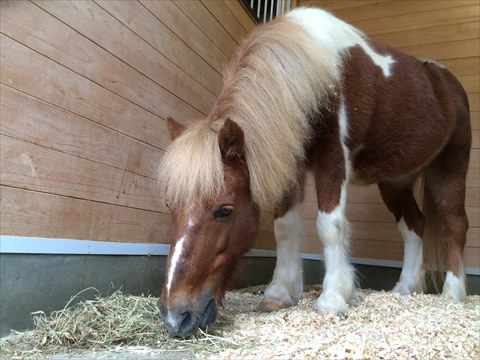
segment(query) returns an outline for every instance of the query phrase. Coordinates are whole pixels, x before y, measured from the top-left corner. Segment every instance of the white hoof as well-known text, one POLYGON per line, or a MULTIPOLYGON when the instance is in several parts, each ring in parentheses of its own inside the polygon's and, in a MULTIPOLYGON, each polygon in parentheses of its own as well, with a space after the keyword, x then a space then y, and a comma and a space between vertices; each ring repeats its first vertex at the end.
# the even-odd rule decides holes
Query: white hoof
POLYGON ((422 280, 418 280, 413 282, 409 282, 400 280, 394 287, 391 292, 397 293, 403 295, 407 295, 415 293, 423 293, 425 288, 422 280))
POLYGON ((466 287, 465 280, 464 276, 457 277, 453 273, 449 271, 446 276, 443 288, 442 295, 443 297, 452 299, 456 301, 460 302, 465 300, 467 295, 466 291, 466 287))
POLYGON ((265 291, 264 296, 264 300, 274 300, 284 304, 288 306, 292 306, 298 303, 302 292, 303 285, 300 280, 300 284, 296 284, 291 286, 287 286, 277 281, 272 281, 265 291))
POLYGON ((347 303, 345 299, 339 294, 335 294, 331 293, 327 295, 322 293, 315 303, 315 309, 319 311, 326 311, 340 316, 345 314, 347 310, 347 303))

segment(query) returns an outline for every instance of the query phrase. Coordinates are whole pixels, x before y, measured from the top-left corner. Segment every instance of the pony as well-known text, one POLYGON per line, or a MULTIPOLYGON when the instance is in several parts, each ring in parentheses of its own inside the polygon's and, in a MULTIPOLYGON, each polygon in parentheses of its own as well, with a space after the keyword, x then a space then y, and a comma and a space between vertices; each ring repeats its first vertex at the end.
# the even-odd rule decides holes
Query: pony
POLYGON ((173 336, 186 337, 214 322, 226 290, 242 255, 252 248, 258 231, 260 211, 273 212, 277 257, 273 278, 257 308, 262 311, 272 311, 295 305, 303 292, 302 268, 300 252, 303 231, 299 208, 304 196, 305 173, 310 172, 314 175, 318 206, 316 228, 324 249, 325 273, 322 292, 315 303, 315 309, 341 314, 346 311, 357 287, 355 272, 349 261, 349 224, 345 214, 348 184, 377 184, 384 202, 395 218, 404 241, 404 260, 400 278, 393 291, 404 294, 425 291, 425 263, 431 264, 431 269, 446 272, 442 295, 460 301, 467 296, 462 258, 468 224, 465 208, 465 182, 469 159, 471 140, 468 99, 462 86, 444 66, 432 60, 412 57, 386 45, 371 40, 360 31, 323 10, 312 8, 298 8, 275 20, 257 27, 241 44, 226 70, 222 89, 211 111, 206 118, 184 126, 169 117, 167 124, 172 141, 165 154, 159 173, 164 198, 172 216, 172 243, 166 266, 165 281, 158 304, 161 316, 168 330, 173 336), (422 213, 414 198, 411 188, 419 177, 424 179, 425 204, 422 213))

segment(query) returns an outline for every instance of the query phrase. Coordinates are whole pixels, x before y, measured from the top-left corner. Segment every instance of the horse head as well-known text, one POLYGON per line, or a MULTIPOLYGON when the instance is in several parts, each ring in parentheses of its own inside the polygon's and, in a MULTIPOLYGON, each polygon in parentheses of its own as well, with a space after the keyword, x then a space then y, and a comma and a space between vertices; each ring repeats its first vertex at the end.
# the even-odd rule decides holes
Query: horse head
MULTIPOLYGON (((234 122, 227 119, 216 133, 216 139, 223 167, 223 183, 218 192, 210 198, 196 197, 185 203, 168 204, 168 195, 166 199, 173 219, 171 249, 168 257, 164 286, 158 304, 162 318, 169 332, 175 336, 186 337, 194 333, 199 328, 204 329, 216 320, 217 307, 221 305, 224 294, 235 271, 239 257, 250 249, 258 231, 258 210, 251 200, 249 185, 249 175, 245 160, 243 130, 234 122)), ((172 140, 182 136, 185 128, 172 119, 168 119, 168 128, 172 140)))

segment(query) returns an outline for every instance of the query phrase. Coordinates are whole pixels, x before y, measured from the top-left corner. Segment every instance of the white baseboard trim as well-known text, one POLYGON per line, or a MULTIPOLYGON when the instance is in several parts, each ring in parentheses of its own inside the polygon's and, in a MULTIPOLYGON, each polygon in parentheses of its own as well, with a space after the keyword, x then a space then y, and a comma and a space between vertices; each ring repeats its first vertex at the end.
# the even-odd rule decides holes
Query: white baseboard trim
MULTIPOLYGON (((170 245, 160 244, 130 243, 81 240, 10 236, 0 235, 0 254, 14 253, 19 254, 34 254, 93 255, 129 255, 164 256, 168 255, 170 249, 170 245)), ((355 264, 396 268, 402 268, 402 261, 361 258, 351 257, 350 261, 355 264)), ((249 257, 276 257, 276 251, 272 250, 267 250, 253 249, 244 256, 249 257)), ((319 254, 301 253, 302 259, 309 260, 324 261, 324 256, 319 254)), ((466 268, 465 273, 471 275, 480 275, 480 268, 466 268)))
POLYGON ((34 237, 0 236, 0 253, 44 254, 59 254, 82 255, 168 255, 170 245, 159 244, 129 243, 83 240, 42 238, 34 237))

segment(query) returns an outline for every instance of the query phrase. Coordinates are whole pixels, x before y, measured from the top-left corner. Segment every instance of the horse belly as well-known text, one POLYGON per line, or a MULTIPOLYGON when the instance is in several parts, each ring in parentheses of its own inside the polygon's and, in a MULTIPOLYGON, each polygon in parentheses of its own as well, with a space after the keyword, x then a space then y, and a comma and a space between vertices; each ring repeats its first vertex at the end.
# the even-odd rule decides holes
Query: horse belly
POLYGON ((421 156, 417 156, 412 149, 412 144, 405 144, 405 147, 388 147, 365 148, 360 150, 357 155, 353 157, 350 183, 358 185, 367 185, 384 181, 396 181, 409 180, 412 176, 417 174, 433 159, 437 152, 432 149, 427 149, 421 156), (413 155, 410 159, 408 155, 413 155))
POLYGON ((366 183, 376 183, 380 181, 397 180, 416 174, 432 161, 441 151, 450 138, 452 131, 441 114, 436 114, 431 117, 417 115, 417 113, 405 111, 401 121, 393 121, 388 118, 379 117, 374 121, 369 133, 362 142, 350 150, 351 170, 351 181, 366 183))

